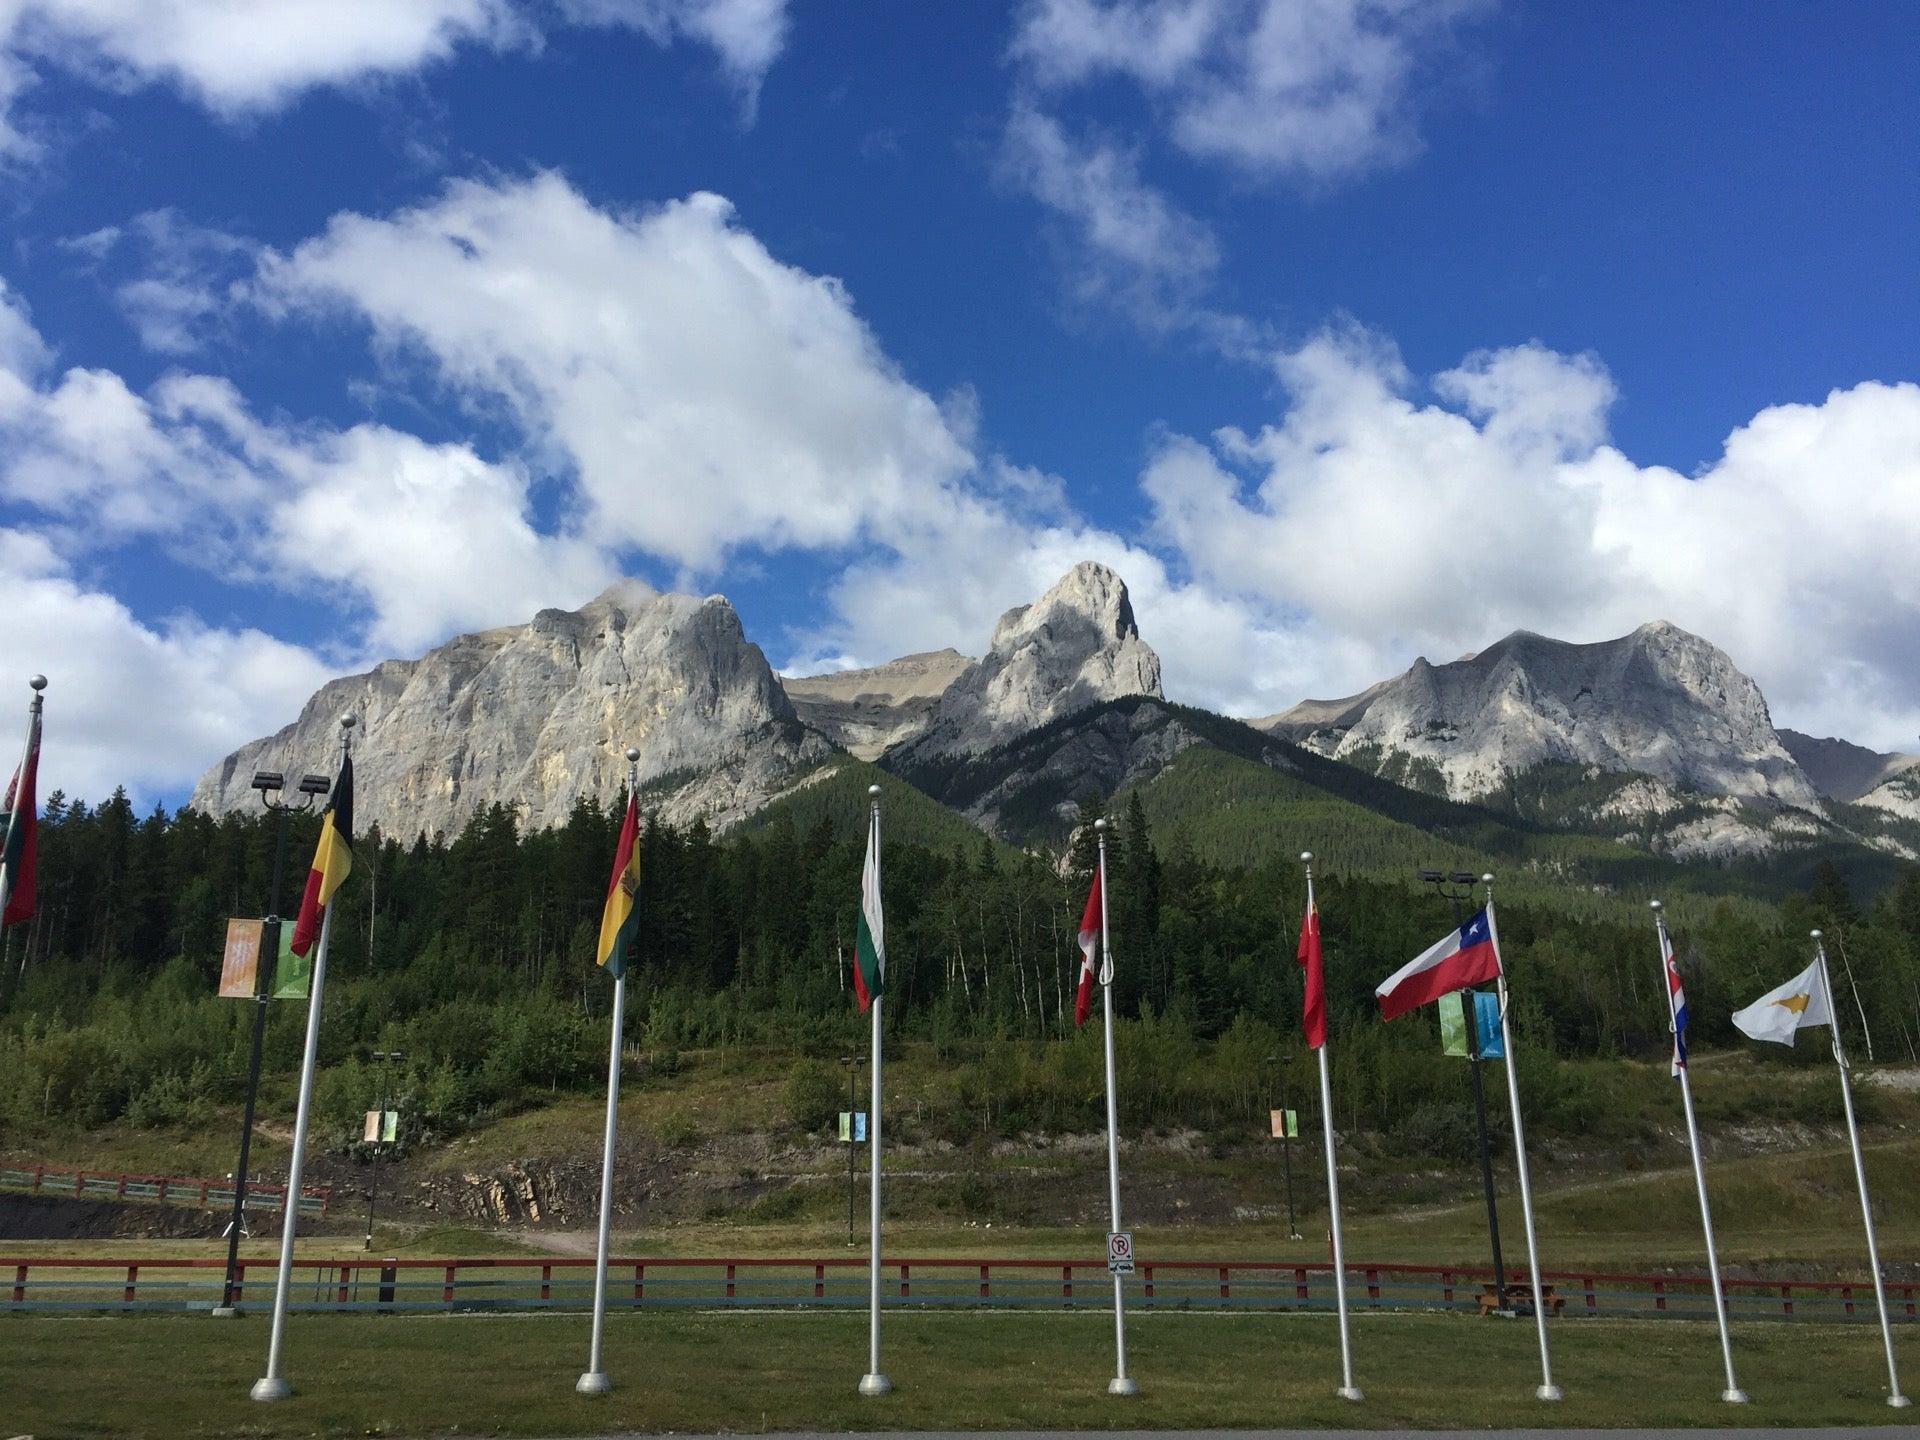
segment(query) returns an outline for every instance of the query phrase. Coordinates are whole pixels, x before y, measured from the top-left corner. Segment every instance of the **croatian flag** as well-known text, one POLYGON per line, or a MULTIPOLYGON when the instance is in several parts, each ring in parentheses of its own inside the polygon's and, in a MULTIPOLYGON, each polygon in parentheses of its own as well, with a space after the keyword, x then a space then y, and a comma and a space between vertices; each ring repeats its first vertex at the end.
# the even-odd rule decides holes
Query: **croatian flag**
POLYGON ((1662 929, 1663 956, 1673 1015, 1673 1049, 1671 1063, 1671 1075, 1677 1079, 1687 1065, 1685 1033, 1688 1020, 1687 1003, 1670 938, 1662 929))
POLYGON ((1375 989, 1383 1019, 1391 1019, 1443 995, 1499 977, 1501 969, 1489 906, 1482 909, 1461 926, 1389 977, 1375 989))

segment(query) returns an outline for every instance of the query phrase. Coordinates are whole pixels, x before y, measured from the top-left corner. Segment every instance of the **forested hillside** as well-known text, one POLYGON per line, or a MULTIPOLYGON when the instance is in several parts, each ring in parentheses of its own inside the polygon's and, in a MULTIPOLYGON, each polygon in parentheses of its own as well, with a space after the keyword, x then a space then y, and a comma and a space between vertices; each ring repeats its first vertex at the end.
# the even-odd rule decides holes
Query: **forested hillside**
MULTIPOLYGON (((406 1106, 430 1135, 445 1135, 556 1090, 597 1086, 609 984, 591 958, 618 813, 582 802, 562 827, 522 836, 504 807, 489 807, 460 836, 403 846, 364 834, 334 924, 319 1103, 334 1143, 371 1098, 370 1049, 403 1048, 406 1106)), ((0 1124, 14 1145, 76 1125, 194 1123, 237 1097, 245 1069, 247 1004, 213 994, 225 917, 265 910, 274 831, 268 818, 135 812, 119 793, 96 809, 55 795, 45 805, 38 914, 8 931, 0 987, 0 1124)), ((847 983, 869 767, 852 766, 728 838, 648 823, 643 838, 642 937, 629 1006, 629 1040, 664 1063, 680 1048, 728 1046, 832 1058, 860 1033, 847 983)), ((1295 939, 1305 890, 1294 852, 1309 845, 1391 843, 1396 866, 1418 847, 1398 830, 1346 834, 1311 807, 1275 820, 1271 845, 1199 843, 1194 826, 1150 787, 1125 797, 1110 833, 1111 915, 1126 1063, 1162 1078, 1122 1090, 1140 1119, 1205 1119, 1204 1077, 1298 1051, 1295 939)), ((939 1055, 1068 1035, 1076 923, 1094 856, 1088 827, 1064 856, 1016 852, 942 823, 923 797, 894 794, 885 866, 891 1031, 939 1055)), ((1920 1036, 1920 871, 1861 910, 1830 868, 1811 891, 1775 906, 1695 897, 1675 926, 1702 1051, 1730 1039, 1729 1011, 1806 964, 1809 925, 1830 930, 1844 1023, 1856 1037, 1863 1008, 1880 1059, 1913 1060, 1920 1036)), ((1658 1052, 1666 1026, 1650 927, 1640 909, 1600 917, 1516 893, 1500 923, 1527 1062, 1658 1052)), ((1380 1023, 1371 987, 1452 923, 1448 905, 1415 884, 1330 868, 1319 885, 1341 1089, 1363 1126, 1421 1104, 1439 1059, 1430 1015, 1380 1023)), ((1079 1078, 1080 1045, 981 1071, 980 1086, 1036 1085, 1066 1098, 1054 1121, 1093 1120, 1098 1068, 1079 1078)), ((268 1070, 296 1067, 302 1006, 274 1004, 268 1070)), ((310 815, 292 823, 281 904, 293 905, 316 832, 310 815)), ((1231 780, 1228 761, 1195 759, 1195 783, 1231 780)), ((1818 1064, 1825 1047, 1809 1044, 1769 1061, 1818 1064)), ((1543 1105, 1573 1081, 1541 1079, 1543 1105)))

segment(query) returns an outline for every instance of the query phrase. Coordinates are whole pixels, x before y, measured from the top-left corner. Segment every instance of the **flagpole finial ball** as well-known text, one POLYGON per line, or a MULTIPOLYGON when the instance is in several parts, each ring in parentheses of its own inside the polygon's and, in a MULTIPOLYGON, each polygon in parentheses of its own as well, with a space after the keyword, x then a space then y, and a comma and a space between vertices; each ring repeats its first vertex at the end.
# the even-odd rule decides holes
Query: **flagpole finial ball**
POLYGON ((44 675, 36 674, 29 679, 30 688, 37 692, 42 691, 48 686, 48 680, 44 675))
POLYGON ((339 723, 342 731, 348 731, 355 727, 357 722, 355 716, 351 714, 341 716, 339 723))
POLYGON ((868 786, 868 794, 873 797, 878 797, 881 793, 881 787, 878 783, 868 786))
POLYGON ((636 763, 640 757, 640 752, 638 747, 628 746, 625 752, 626 757, 630 763, 636 763))
POLYGON ((1480 879, 1483 884, 1492 884, 1495 879, 1495 875, 1491 872, 1486 872, 1481 875, 1480 879))
POLYGON ((1301 851, 1299 858, 1303 864, 1311 864, 1313 860, 1313 852, 1309 851, 1301 851))
POLYGON ((1809 932, 1810 938, 1817 940, 1821 939, 1823 935, 1822 929, 1814 929, 1809 932))
POLYGON ((1658 899, 1654 899, 1649 902, 1649 908, 1657 913, 1663 909, 1663 903, 1658 899))
POLYGON ((1108 823, 1106 819, 1102 818, 1094 821, 1094 827, 1097 832, 1103 832, 1107 829, 1108 823))

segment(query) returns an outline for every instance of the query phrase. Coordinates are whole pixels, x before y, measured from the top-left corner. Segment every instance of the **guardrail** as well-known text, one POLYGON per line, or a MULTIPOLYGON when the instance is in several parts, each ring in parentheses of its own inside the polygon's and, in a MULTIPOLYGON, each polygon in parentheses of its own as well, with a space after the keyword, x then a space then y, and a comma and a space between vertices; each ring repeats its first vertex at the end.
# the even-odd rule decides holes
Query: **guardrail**
MULTIPOLYGON (((591 1300, 594 1262, 588 1258, 361 1258, 296 1260, 292 1309, 339 1311, 440 1311, 585 1308, 591 1300)), ((858 1308, 868 1302, 867 1264, 859 1258, 626 1258, 610 1261, 608 1304, 628 1308, 858 1308)), ((108 1259, 0 1256, 0 1310, 196 1310, 220 1303, 223 1259, 108 1259)), ((883 1261, 883 1297, 888 1308, 1108 1309, 1112 1286, 1101 1260, 908 1258, 883 1261)), ((1155 1310, 1330 1310, 1335 1303, 1332 1270, 1326 1263, 1172 1260, 1140 1263, 1128 1282, 1129 1306, 1155 1310)), ((1711 1294, 1705 1277, 1557 1270, 1543 1273, 1555 1315, 1710 1319, 1711 1294)), ((1352 1309, 1475 1311, 1494 1299, 1489 1269, 1354 1262, 1346 1271, 1352 1309)), ((1735 1320, 1872 1321, 1875 1311, 1870 1281, 1728 1280, 1723 1286, 1735 1320)), ((242 1260, 234 1300, 241 1309, 268 1308, 275 1260, 242 1260)), ((1889 1283, 1889 1306, 1896 1320, 1916 1320, 1916 1283, 1889 1283)))
MULTIPOLYGON (((231 1208, 234 1196, 232 1182, 190 1177, 137 1174, 37 1165, 24 1167, 0 1167, 0 1188, 76 1198, 149 1201, 209 1209, 231 1208)), ((286 1186, 255 1182, 247 1184, 248 1203, 270 1213, 284 1209, 286 1186)), ((331 1186, 303 1184, 299 1204, 302 1216, 325 1216, 330 1205, 331 1186)))

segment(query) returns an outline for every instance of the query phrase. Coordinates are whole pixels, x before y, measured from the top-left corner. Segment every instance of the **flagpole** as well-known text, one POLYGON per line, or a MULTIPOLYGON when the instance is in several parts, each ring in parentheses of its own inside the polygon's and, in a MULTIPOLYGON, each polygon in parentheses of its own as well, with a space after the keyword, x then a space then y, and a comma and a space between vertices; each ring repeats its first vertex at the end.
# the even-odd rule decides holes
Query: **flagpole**
MULTIPOLYGON (((251 1398, 257 1401, 278 1401, 292 1395, 291 1384, 281 1375, 281 1360, 311 1105, 326 964, 334 906, 330 903, 325 907, 311 971, 308 1010, 296 1120, 288 1178, 282 1206, 283 1226, 266 1373, 251 1389, 251 1398)), ((350 714, 340 717, 342 764, 348 755, 355 717, 350 714)))
MULTIPOLYGON (((612 1391, 612 1381, 602 1366, 602 1354, 614 1168, 624 1015, 625 966, 623 962, 615 976, 611 1016, 611 1033, 601 1181, 589 1366, 576 1380, 576 1392, 583 1395, 603 1395, 612 1391)), ((629 766, 628 793, 630 799, 637 794, 637 747, 630 747, 625 751, 629 766)))
MULTIPOLYGON (((1104 818, 1094 821, 1098 842, 1098 875, 1100 890, 1103 1019, 1108 1143, 1111 1232, 1118 1233, 1122 1228, 1118 1168, 1116 1076, 1112 983, 1114 972, 1109 941, 1105 833, 1108 823, 1104 818)), ((1107 1387, 1109 1395, 1130 1396, 1138 1392, 1137 1382, 1128 1376, 1126 1365, 1124 1293, 1122 1275, 1116 1270, 1113 1275, 1116 1355, 1116 1374, 1107 1387)))
MULTIPOLYGON (((870 1151, 870 1263, 869 1369, 859 1383, 859 1394, 874 1397, 889 1394, 893 1386, 880 1365, 881 1307, 882 1132, 881 1127, 882 1063, 881 1005, 885 987, 883 974, 871 997, 871 1090, 869 1123, 870 1151)), ((881 837, 880 785, 870 785, 870 826, 869 843, 878 875, 881 837)))
MULTIPOLYGON (((1496 980, 1500 1004, 1500 1018, 1517 1165, 1529 1261, 1531 1287, 1542 1369, 1542 1382, 1536 1389, 1536 1399, 1549 1402, 1562 1400, 1564 1394, 1552 1378, 1530 1182, 1517 1077, 1517 1060, 1511 1032, 1504 961, 1501 960, 1496 980)), ((1481 877, 1486 888, 1488 925, 1497 961, 1500 957, 1492 893, 1493 874, 1489 873, 1481 877)))
MULTIPOLYGON (((1337 1174, 1333 1113, 1327 1048, 1323 1034, 1322 1043, 1314 1048, 1316 1052, 1323 1117, 1323 1139, 1326 1163, 1334 1273, 1342 1367, 1342 1384, 1336 1394, 1352 1403, 1362 1401, 1364 1396, 1354 1383, 1350 1341, 1347 1293, 1337 1174)), ((1315 914, 1315 897, 1312 866, 1313 852, 1305 851, 1299 856, 1305 868, 1309 916, 1315 914)))
MULTIPOLYGON (((23 784, 27 766, 32 757, 43 708, 43 692, 49 682, 44 675, 34 675, 28 682, 34 693, 29 705, 29 723, 21 762, 15 777, 15 795, 9 811, 8 824, 4 836, 0 836, 0 857, 10 852, 14 827, 20 823, 19 791, 23 784)), ((3 916, 12 891, 14 876, 4 860, 0 859, 0 918, 3 916)), ((4 928, 4 921, 0 919, 0 928, 4 928)))
POLYGON ((1833 1053, 1837 1064, 1854 1168, 1859 1190, 1870 1265, 1889 1375, 1888 1406, 1906 1409, 1912 1402, 1900 1389, 1883 1282, 1871 1212, 1868 1184, 1851 1096, 1847 1062, 1843 1050, 1822 932, 1815 929, 1809 933, 1816 946, 1818 965, 1831 1035, 1833 1053))
MULTIPOLYGON (((1737 1383, 1730 1339, 1729 1323, 1713 1233, 1709 1200, 1693 1102, 1691 1096, 1689 1068, 1683 1063, 1676 1066, 1687 1126, 1690 1150, 1703 1227, 1708 1264, 1725 1370, 1726 1385, 1722 1395, 1723 1402, 1743 1405, 1749 1398, 1737 1383)), ((1671 1028, 1675 1038, 1677 1059, 1679 1039, 1679 1015, 1667 970, 1671 946, 1664 922, 1662 901, 1656 899, 1649 903, 1655 917, 1661 964, 1661 986, 1667 997, 1671 1028)))

